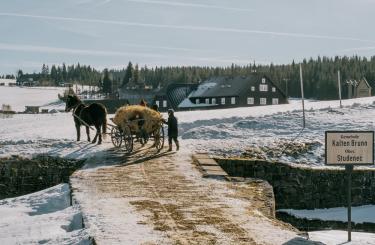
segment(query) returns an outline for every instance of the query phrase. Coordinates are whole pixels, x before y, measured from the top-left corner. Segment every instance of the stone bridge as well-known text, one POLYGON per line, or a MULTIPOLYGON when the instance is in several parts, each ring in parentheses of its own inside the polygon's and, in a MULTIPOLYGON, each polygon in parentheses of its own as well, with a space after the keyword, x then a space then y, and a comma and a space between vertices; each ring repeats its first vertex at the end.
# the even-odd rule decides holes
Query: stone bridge
POLYGON ((274 214, 274 205, 272 189, 266 182, 256 180, 244 182, 229 181, 225 179, 206 178, 193 162, 191 153, 187 151, 156 153, 154 149, 145 147, 137 149, 131 156, 125 157, 123 153, 114 150, 87 160, 86 165, 72 176, 70 180, 73 192, 73 201, 79 204, 84 215, 84 223, 90 234, 95 240, 96 244, 314 244, 298 236, 298 231, 292 227, 275 219, 274 214))

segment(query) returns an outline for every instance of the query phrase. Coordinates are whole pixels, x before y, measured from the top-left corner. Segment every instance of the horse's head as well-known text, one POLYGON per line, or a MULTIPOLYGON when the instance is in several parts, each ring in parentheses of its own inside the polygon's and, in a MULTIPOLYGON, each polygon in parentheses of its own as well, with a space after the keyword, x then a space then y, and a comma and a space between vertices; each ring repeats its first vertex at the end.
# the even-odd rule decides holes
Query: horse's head
POLYGON ((81 103, 80 99, 75 95, 68 95, 67 99, 66 100, 66 104, 65 111, 68 112, 74 108, 79 104, 81 103))

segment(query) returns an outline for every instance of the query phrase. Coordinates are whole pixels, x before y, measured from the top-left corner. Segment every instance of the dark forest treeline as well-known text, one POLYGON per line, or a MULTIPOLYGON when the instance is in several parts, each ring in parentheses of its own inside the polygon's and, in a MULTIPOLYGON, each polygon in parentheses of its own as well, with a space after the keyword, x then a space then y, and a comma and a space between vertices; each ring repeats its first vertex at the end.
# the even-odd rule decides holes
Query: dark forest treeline
MULTIPOLYGON (((126 68, 119 70, 109 70, 99 71, 89 66, 79 65, 72 65, 52 66, 50 70, 48 66, 43 65, 42 72, 35 74, 24 74, 20 71, 17 77, 33 76, 36 80, 43 81, 43 84, 52 85, 57 85, 62 82, 69 83, 77 83, 89 85, 98 85, 102 88, 104 88, 104 92, 109 93, 115 89, 124 85, 130 81, 137 83, 141 82, 154 87, 160 86, 163 87, 170 83, 198 83, 212 76, 220 76, 224 75, 235 76, 239 75, 244 76, 251 74, 255 72, 266 75, 272 79, 281 89, 288 91, 288 96, 295 97, 300 97, 299 63, 291 62, 291 64, 281 65, 264 65, 250 64, 243 66, 233 65, 226 67, 200 67, 196 66, 180 67, 155 67, 151 68, 134 65, 130 62, 126 68), (111 83, 109 84, 102 84, 105 76, 104 83, 111 83)), ((345 80, 352 79, 362 79, 364 76, 373 88, 375 84, 375 56, 370 58, 354 56, 349 58, 348 56, 331 58, 325 57, 321 57, 302 61, 305 97, 309 98, 324 99, 335 99, 338 97, 337 92, 338 87, 337 82, 337 70, 341 71, 343 98, 346 94, 347 88, 345 84, 345 80)))

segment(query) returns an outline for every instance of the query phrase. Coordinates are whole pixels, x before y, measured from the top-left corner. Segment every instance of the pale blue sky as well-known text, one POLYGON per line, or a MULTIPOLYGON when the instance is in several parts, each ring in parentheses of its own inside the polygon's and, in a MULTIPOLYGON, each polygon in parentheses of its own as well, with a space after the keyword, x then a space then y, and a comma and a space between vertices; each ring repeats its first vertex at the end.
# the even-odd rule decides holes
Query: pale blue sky
POLYGON ((199 65, 224 66, 232 63, 241 64, 254 63, 286 63, 320 55, 332 56, 337 55, 355 55, 368 56, 375 55, 375 33, 372 26, 375 21, 375 0, 199 0, 29 0, 0 0, 0 73, 14 73, 18 67, 30 72, 39 71, 42 64, 80 63, 94 66, 98 68, 126 66, 129 60, 142 65, 154 66, 167 65, 199 65))

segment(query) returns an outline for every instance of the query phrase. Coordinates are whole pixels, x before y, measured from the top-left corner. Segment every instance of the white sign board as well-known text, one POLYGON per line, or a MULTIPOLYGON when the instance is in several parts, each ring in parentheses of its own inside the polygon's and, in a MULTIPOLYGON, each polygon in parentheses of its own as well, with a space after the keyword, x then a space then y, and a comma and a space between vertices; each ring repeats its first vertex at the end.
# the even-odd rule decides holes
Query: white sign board
POLYGON ((374 165, 374 131, 326 131, 325 138, 325 159, 327 165, 374 165))

